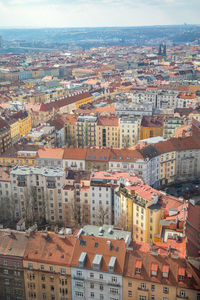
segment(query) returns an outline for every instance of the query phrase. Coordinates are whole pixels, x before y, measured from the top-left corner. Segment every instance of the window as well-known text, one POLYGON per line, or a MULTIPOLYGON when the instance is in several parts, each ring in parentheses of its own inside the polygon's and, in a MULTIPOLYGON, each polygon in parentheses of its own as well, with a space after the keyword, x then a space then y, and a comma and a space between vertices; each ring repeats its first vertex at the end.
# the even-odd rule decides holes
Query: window
POLYGON ((112 282, 115 283, 117 282, 117 277, 112 277, 112 282))
POLYGON ((132 291, 128 291, 128 297, 131 297, 132 295, 132 291))
POLYGON ((42 270, 44 270, 44 265, 41 265, 40 268, 42 270))
POLYGON ((168 287, 164 287, 163 289, 163 293, 167 294, 169 291, 168 287))
POLYGON ((75 296, 79 297, 83 297, 83 292, 81 292, 75 291, 75 296))
POLYGON ((51 266, 49 267, 50 271, 53 271, 53 266, 51 266))
POLYGON ((4 269, 3 273, 4 275, 8 275, 8 270, 6 269, 4 269))
POLYGON ((102 294, 100 294, 100 300, 103 300, 104 299, 104 295, 102 294))
POLYGON ((77 271, 76 274, 77 276, 81 277, 82 275, 82 271, 77 271))
POLYGON ((132 282, 128 282, 128 287, 132 287, 132 282))
POLYGON ((46 294, 43 293, 42 295, 42 299, 46 299, 46 294))
POLYGON ((4 285, 8 285, 6 286, 10 285, 9 279, 5 279, 4 281, 4 285))
POLYGON ((94 298, 94 292, 91 292, 90 294, 91 298, 94 298))
POLYGON ((163 297, 163 300, 168 300, 168 298, 167 297, 163 297))
POLYGON ((45 276, 43 274, 41 277, 42 282, 43 281, 45 280, 45 276))
POLYGON ((100 290, 103 290, 104 289, 103 284, 100 284, 100 290))
POLYGON ((29 263, 28 265, 28 269, 31 269, 29 270, 33 269, 33 264, 29 263))
POLYGON ((180 293, 180 297, 184 298, 186 294, 184 290, 181 290, 180 293))
POLYGON ((155 300, 155 296, 153 295, 151 295, 151 300, 155 300))
POLYGON ((140 294, 139 299, 140 300, 146 300, 146 296, 141 296, 140 294))
POLYGON ((144 290, 146 289, 146 284, 145 283, 141 283, 141 289, 144 290))
POLYGON ((94 283, 90 283, 90 288, 93 289, 94 289, 94 283))
POLYGON ((119 294, 119 290, 115 288, 110 288, 110 294, 116 295, 119 294))
POLYGON ((75 284, 76 287, 83 287, 83 282, 79 281, 76 281, 75 284))
POLYGON ((90 278, 94 278, 94 273, 90 273, 90 278))
POLYGON ((66 269, 62 268, 61 269, 61 274, 66 274, 66 269))
POLYGON ((45 284, 42 284, 42 289, 45 289, 46 288, 45 284))
POLYGON ((141 273, 141 269, 140 268, 136 268, 136 274, 140 274, 141 273))
POLYGON ((151 285, 151 291, 155 291, 155 285, 151 285))
POLYGON ((99 277, 101 279, 103 279, 103 274, 100 274, 99 277))

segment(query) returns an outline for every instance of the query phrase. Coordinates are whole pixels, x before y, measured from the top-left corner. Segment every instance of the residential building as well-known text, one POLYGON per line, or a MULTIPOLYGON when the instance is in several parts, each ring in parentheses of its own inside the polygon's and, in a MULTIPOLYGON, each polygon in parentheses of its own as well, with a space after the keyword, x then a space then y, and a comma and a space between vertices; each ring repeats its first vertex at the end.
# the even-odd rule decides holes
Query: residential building
POLYGON ((62 207, 62 187, 64 184, 64 171, 60 169, 47 168, 37 167, 19 167, 15 166, 10 174, 11 178, 12 196, 12 200, 14 204, 15 208, 15 217, 19 218, 23 217, 26 221, 31 223, 36 222, 40 222, 44 221, 55 223, 62 223, 63 214, 62 207))
POLYGON ((96 132, 96 146, 107 147, 119 147, 119 120, 117 116, 113 116, 112 115, 108 116, 99 116, 97 121, 96 132))
POLYGON ((12 145, 11 138, 10 126, 8 125, 6 121, 1 118, 0 119, 0 154, 1 154, 8 150, 11 146, 12 145))
POLYGON ((120 143, 120 148, 128 148, 137 143, 139 139, 140 135, 139 136, 140 130, 141 118, 135 118, 121 117, 119 123, 119 127, 120 135, 119 139, 120 143))
POLYGON ((155 246, 149 251, 142 245, 138 246, 127 252, 124 270, 123 285, 123 299, 126 300, 132 299, 137 300, 159 300, 161 299, 166 300, 189 299, 194 300, 199 299, 200 293, 199 294, 200 280, 199 282, 200 275, 198 270, 191 266, 185 258, 180 258, 175 249, 164 250, 155 246))
POLYGON ((72 290, 72 299, 84 298, 91 299, 110 299, 108 300, 117 299, 123 299, 122 288, 122 280, 126 251, 125 240, 109 240, 109 239, 91 236, 82 236, 80 230, 77 237, 77 242, 75 246, 71 266, 72 290))
POLYGON ((160 119, 156 117, 143 117, 142 120, 140 128, 140 140, 158 136, 162 136, 163 134, 163 121, 160 119))
POLYGON ((7 300, 11 299, 16 300, 23 300, 27 299, 25 293, 24 279, 23 258, 27 243, 27 240, 25 232, 21 232, 13 230, 7 229, 1 229, 0 232, 0 292, 0 300, 7 300))
POLYGON ((78 147, 96 146, 96 131, 97 117, 95 116, 79 116, 77 120, 76 126, 77 132, 77 143, 78 147))
POLYGON ((177 117, 170 117, 164 122, 163 129, 163 137, 166 138, 171 138, 175 136, 175 133, 177 129, 181 127, 184 123, 184 120, 177 117))
POLYGON ((42 148, 37 151, 36 165, 39 167, 63 168, 63 159, 64 149, 62 148, 42 148))
POLYGON ((71 299, 71 273, 70 269, 71 261, 76 240, 74 237, 61 230, 59 233, 46 232, 30 232, 30 233, 27 239, 27 244, 23 260, 24 273, 25 283, 26 299, 49 299, 53 300, 60 299, 64 300, 71 299))

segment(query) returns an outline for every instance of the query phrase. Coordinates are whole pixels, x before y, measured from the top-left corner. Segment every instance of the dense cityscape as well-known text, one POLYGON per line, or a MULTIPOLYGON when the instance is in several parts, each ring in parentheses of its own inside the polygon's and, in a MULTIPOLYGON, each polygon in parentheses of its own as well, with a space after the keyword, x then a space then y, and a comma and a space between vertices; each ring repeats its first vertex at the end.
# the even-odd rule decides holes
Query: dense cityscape
POLYGON ((200 61, 199 26, 181 25, 181 30, 166 28, 166 39, 160 37, 161 28, 157 28, 151 36, 146 27, 137 31, 140 36, 124 37, 125 29, 119 29, 116 41, 109 31, 97 29, 99 37, 94 41, 94 32, 89 29, 89 39, 84 41, 81 32, 78 41, 61 42, 58 46, 59 34, 55 42, 45 40, 31 41, 18 38, 10 40, 5 40, 6 31, 1 30, 0 47, 0 300, 71 300, 83 299, 110 300, 177 300, 181 299, 200 300, 200 61), (189 41, 185 32, 191 32, 189 41), (185 28, 184 34, 179 33, 185 28))

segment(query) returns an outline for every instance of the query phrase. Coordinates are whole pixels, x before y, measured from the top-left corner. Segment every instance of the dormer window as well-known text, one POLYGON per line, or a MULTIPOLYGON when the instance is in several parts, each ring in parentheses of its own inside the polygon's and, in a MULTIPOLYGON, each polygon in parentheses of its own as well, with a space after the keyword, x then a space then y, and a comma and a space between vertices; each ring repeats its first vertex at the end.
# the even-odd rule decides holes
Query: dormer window
POLYGON ((152 263, 151 268, 151 275, 153 276, 157 276, 158 268, 158 264, 154 263, 152 263))
POLYGON ((114 271, 114 269, 116 261, 116 257, 112 256, 110 259, 109 263, 108 268, 109 273, 113 273, 114 271))
POLYGON ((164 265, 162 269, 162 274, 163 278, 168 278, 169 274, 169 266, 168 265, 164 265))
POLYGON ((185 274, 185 268, 181 267, 179 267, 178 270, 178 280, 180 281, 184 280, 185 274))
POLYGON ((135 271, 136 274, 140 274, 141 273, 142 265, 142 260, 136 260, 135 271))

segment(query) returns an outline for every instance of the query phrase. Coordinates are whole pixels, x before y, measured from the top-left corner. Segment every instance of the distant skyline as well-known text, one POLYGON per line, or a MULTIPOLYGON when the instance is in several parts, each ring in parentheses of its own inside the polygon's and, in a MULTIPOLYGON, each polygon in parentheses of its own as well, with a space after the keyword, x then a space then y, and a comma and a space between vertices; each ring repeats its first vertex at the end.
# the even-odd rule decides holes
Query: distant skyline
POLYGON ((122 26, 140 26, 163 25, 172 25, 188 23, 189 24, 199 24, 200 0, 0 0, 0 27, 99 27, 122 26))

